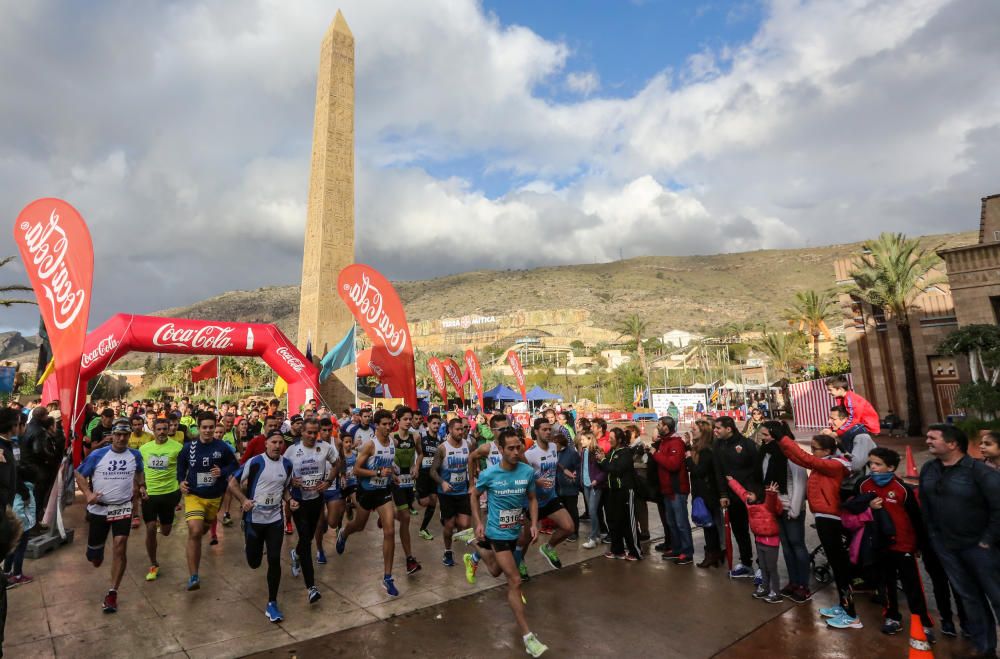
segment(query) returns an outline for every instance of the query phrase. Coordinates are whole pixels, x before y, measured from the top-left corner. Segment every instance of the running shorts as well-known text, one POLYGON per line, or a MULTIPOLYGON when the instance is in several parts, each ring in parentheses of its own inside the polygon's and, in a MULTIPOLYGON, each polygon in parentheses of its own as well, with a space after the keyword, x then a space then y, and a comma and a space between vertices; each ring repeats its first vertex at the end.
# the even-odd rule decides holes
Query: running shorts
POLYGON ((485 540, 478 541, 478 546, 485 549, 491 550, 498 553, 506 551, 509 552, 514 552, 517 545, 517 540, 503 540, 491 539, 487 537, 485 540))
POLYGON ((440 511, 442 520, 450 519, 459 515, 471 515, 469 494, 455 495, 438 494, 438 498, 440 511))
POLYGON ((161 526, 168 526, 173 524, 175 515, 176 506, 180 502, 181 494, 180 490, 168 494, 156 495, 149 495, 148 499, 142 502, 142 518, 145 523, 149 523, 158 520, 161 526))
POLYGON ((566 508, 558 497, 555 497, 543 506, 539 506, 538 516, 539 520, 546 518, 558 511, 566 508))
POLYGON ((211 522, 215 520, 221 505, 221 501, 222 497, 206 499, 200 497, 196 495, 188 494, 184 496, 185 516, 185 520, 202 520, 206 522, 211 522))
POLYGON ((417 498, 422 499, 437 493, 437 486, 431 477, 429 470, 424 470, 419 472, 416 481, 416 486, 417 498))
POLYGON ((87 518, 89 523, 87 547, 104 547, 109 531, 113 537, 129 536, 131 528, 131 517, 108 522, 106 515, 99 515, 92 513, 87 513, 87 518))
POLYGON ((373 511, 388 502, 392 501, 393 495, 387 487, 374 490, 367 490, 361 489, 358 493, 358 502, 360 506, 369 511, 373 511))
POLYGON ((410 507, 413 503, 415 499, 415 492, 413 488, 401 488, 397 487, 392 490, 393 501, 398 509, 402 509, 410 507))

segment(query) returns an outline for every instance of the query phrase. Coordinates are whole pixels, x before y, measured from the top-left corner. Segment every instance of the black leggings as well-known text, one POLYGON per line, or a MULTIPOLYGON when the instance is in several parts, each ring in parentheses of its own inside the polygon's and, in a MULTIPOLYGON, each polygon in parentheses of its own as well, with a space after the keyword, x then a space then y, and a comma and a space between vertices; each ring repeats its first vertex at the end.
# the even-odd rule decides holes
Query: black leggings
POLYGON ((300 501, 298 509, 293 511, 292 515, 298 535, 298 542, 296 546, 296 550, 306 588, 311 588, 315 585, 314 570, 311 553, 312 542, 320 519, 325 509, 325 504, 322 496, 312 499, 300 501))
POLYGON ((574 529, 573 533, 578 535, 579 529, 578 493, 571 496, 561 496, 560 499, 566 509, 569 513, 573 522, 574 529))
POLYGON ((821 544, 824 549, 837 586, 840 603, 849 616, 856 617, 851 587, 850 558, 843 537, 843 529, 841 521, 838 519, 815 516, 817 534, 821 544))
POLYGON ((878 565, 886 600, 885 605, 885 617, 900 622, 902 621, 898 605, 898 594, 896 585, 897 575, 903 587, 910 613, 920 615, 921 623, 924 627, 932 627, 933 624, 928 614, 926 600, 916 559, 913 554, 894 551, 886 551, 879 558, 878 565))
MULTIPOLYGON (((642 557, 637 531, 635 510, 637 497, 633 490, 607 490, 606 504, 612 554, 621 555, 627 552, 639 558, 642 557)), ((646 505, 643 500, 642 505, 646 505)))
POLYGON ((284 534, 281 520, 267 524, 250 523, 245 530, 245 547, 247 562, 252 569, 257 569, 261 565, 264 551, 266 546, 268 564, 267 574, 268 594, 268 602, 276 602, 280 582, 281 570, 281 563, 280 559, 284 534))

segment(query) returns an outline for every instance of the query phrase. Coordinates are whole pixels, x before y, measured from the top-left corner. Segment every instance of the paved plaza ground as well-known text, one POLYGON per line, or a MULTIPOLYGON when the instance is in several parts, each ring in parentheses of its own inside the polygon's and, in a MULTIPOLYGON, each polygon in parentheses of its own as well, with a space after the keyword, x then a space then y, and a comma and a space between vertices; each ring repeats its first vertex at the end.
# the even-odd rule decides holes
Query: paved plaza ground
MULTIPOLYGON (((264 568, 254 571, 246 567, 238 524, 220 530, 221 544, 204 550, 201 591, 185 592, 184 525, 160 541, 161 578, 151 584, 143 579, 148 566, 140 534, 133 532, 126 576, 120 591, 118 614, 104 615, 99 605, 108 585, 109 563, 96 570, 84 560, 83 505, 67 508, 68 523, 77 529, 77 541, 25 566, 36 582, 10 590, 5 657, 235 657, 260 653, 268 657, 383 656, 482 657, 525 656, 499 580, 483 575, 476 586, 467 585, 461 567, 447 568, 441 565, 440 525, 433 523, 434 542, 416 537, 420 517, 412 517, 413 548, 424 569, 411 577, 395 570, 401 597, 390 600, 381 588, 380 534, 373 518, 365 534, 352 536, 344 556, 335 555, 332 535, 325 543, 330 562, 315 569, 323 600, 309 607, 301 580, 284 573, 279 600, 287 620, 275 626, 263 614, 266 597, 264 568)), ((626 652, 635 656, 689 657, 840 656, 888 658, 905 656, 907 636, 886 637, 879 633, 880 611, 864 594, 858 597, 865 630, 829 631, 815 612, 833 601, 832 587, 821 590, 809 605, 767 604, 751 599, 749 581, 729 581, 722 569, 705 570, 663 563, 658 555, 637 564, 602 559, 605 546, 585 551, 579 542, 560 546, 564 570, 552 571, 533 547, 527 561, 534 578, 525 588, 532 628, 551 649, 547 656, 609 656, 626 652)), ((965 643, 948 639, 936 644, 936 657, 948 657, 965 643)), ((919 463, 926 457, 921 443, 910 439, 919 463)), ((698 530, 694 539, 700 559, 703 541, 698 530)), ((806 541, 810 548, 817 544, 811 529, 806 541)))

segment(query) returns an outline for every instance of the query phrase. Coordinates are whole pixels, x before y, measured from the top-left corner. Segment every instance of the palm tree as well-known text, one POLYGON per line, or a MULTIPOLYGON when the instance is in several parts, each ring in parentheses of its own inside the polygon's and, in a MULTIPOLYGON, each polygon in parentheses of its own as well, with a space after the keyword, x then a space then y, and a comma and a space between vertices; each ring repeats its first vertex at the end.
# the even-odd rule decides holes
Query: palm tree
POLYGON ((851 274, 854 283, 848 291, 851 295, 875 307, 880 307, 892 316, 899 334, 903 360, 909 435, 918 435, 923 428, 917 384, 913 343, 910 322, 910 311, 915 309, 915 299, 937 283, 942 283, 943 278, 931 276, 931 270, 941 261, 934 251, 922 249, 918 239, 911 239, 900 233, 883 233, 875 240, 866 241, 851 274))
POLYGON ((619 331, 619 338, 627 337, 636 342, 636 347, 641 371, 644 379, 646 379, 647 371, 644 346, 643 342, 648 326, 648 322, 644 320, 637 314, 633 314, 617 322, 616 331, 619 331))
POLYGON ((804 331, 812 336, 813 348, 813 365, 818 376, 820 355, 819 348, 820 334, 824 335, 828 340, 832 340, 832 335, 826 322, 834 315, 837 304, 834 294, 830 291, 805 290, 796 292, 794 302, 784 313, 784 317, 793 327, 797 325, 800 332, 804 331))
MULTIPOLYGON (((31 287, 22 285, 13 284, 11 285, 0 285, 0 295, 15 292, 30 292, 34 291, 31 287)), ((37 304, 35 300, 0 297, 0 306, 9 307, 15 304, 37 304)), ((16 259, 13 255, 6 257, 0 257, 0 268, 16 259)))
POLYGON ((763 353, 769 358, 770 364, 782 381, 782 393, 786 407, 790 408, 790 397, 788 385, 788 379, 795 364, 801 360, 806 346, 806 335, 800 331, 790 332, 770 332, 764 328, 762 337, 752 344, 753 349, 763 353))

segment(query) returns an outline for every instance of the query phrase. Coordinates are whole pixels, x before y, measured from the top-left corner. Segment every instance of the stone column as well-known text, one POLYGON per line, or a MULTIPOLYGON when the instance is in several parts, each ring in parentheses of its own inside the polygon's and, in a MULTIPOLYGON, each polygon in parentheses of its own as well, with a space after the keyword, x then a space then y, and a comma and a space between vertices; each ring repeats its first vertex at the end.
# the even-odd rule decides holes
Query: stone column
MULTIPOLYGON (((297 345, 303 351, 311 338, 314 357, 317 361, 344 336, 353 323, 353 317, 335 289, 340 270, 354 261, 354 38, 340 10, 323 38, 317 84, 313 144, 305 237, 297 345)), ((355 403, 356 368, 353 364, 337 371, 321 385, 321 397, 334 411, 355 403)))

